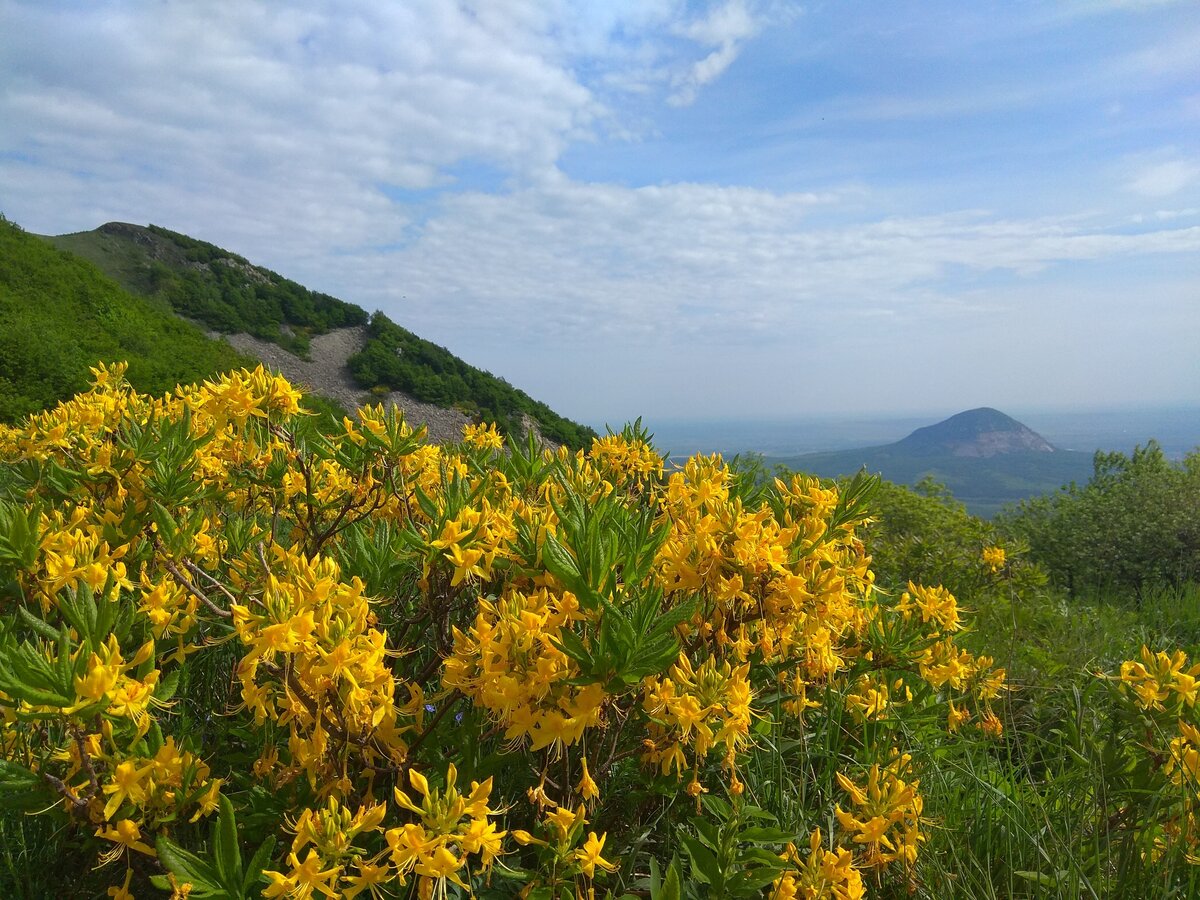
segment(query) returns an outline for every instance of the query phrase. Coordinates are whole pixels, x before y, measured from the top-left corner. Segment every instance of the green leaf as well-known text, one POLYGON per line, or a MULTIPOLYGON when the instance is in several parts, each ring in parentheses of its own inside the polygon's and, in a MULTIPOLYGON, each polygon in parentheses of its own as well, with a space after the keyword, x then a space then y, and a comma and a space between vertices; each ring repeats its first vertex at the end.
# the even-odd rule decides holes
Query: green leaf
POLYGON ((653 900, 681 900, 681 879, 679 859, 674 856, 668 868, 659 896, 653 900))
POLYGON ((718 861, 715 855, 695 837, 684 833, 680 838, 692 863, 693 877, 702 883, 716 887, 721 885, 723 881, 718 861))
POLYGON ((567 589, 576 594, 581 603, 591 599, 591 592, 583 578, 576 560, 564 546, 552 535, 548 535, 542 546, 542 561, 545 566, 567 589))
POLYGON ((780 829, 754 826, 742 830, 738 835, 739 840, 751 843, 784 844, 794 839, 794 835, 780 829))
POLYGON ((561 631, 558 640, 551 641, 555 647, 568 656, 578 662, 585 672, 592 672, 594 661, 592 655, 577 634, 568 628, 561 631))
POLYGON ((152 500, 151 515, 153 521, 163 539, 169 541, 179 532, 179 526, 177 520, 162 503, 156 499, 152 500))
POLYGON ((276 843, 276 839, 273 835, 268 837, 257 850, 247 865, 242 885, 243 894, 249 894, 251 890, 262 878, 262 873, 269 862, 276 843))
POLYGON ((51 802, 52 793, 37 774, 13 762, 0 760, 0 808, 17 812, 30 812, 44 810, 51 802))
POLYGON ((177 691, 182 669, 176 668, 167 674, 159 683, 154 693, 155 699, 161 702, 165 703, 171 700, 177 691))
POLYGON ((239 890, 244 879, 238 839, 234 808, 231 801, 224 794, 220 794, 218 816, 212 827, 213 835, 213 844, 217 867, 222 883, 227 886, 234 885, 239 890))
POLYGON ((22 605, 17 607, 17 612, 22 621, 32 629, 35 633, 44 638, 51 641, 57 641, 60 633, 41 619, 33 615, 25 606, 22 605))
POLYGON ((704 819, 697 819, 694 823, 697 831, 699 840, 707 847, 715 852, 719 849, 720 841, 719 828, 712 822, 704 819))
POLYGON ((159 860, 167 869, 179 879, 191 882, 195 888, 211 893, 220 890, 220 877, 212 865, 194 854, 180 847, 165 836, 160 835, 155 844, 159 860))

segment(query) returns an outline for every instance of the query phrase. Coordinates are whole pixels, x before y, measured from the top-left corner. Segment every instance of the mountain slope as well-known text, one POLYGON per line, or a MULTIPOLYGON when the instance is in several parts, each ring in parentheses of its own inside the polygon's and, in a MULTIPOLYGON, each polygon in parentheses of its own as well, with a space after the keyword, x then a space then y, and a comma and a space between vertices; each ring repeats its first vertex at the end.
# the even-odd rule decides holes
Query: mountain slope
POLYGON ((245 258, 208 243, 152 225, 145 227, 112 221, 92 231, 48 238, 57 246, 88 259, 132 292, 165 301, 179 314, 224 334, 245 333, 276 343, 302 356, 307 354, 310 336, 336 328, 365 324, 369 316, 360 307, 308 289, 265 268, 253 265, 245 258))
MULTIPOLYGON (((93 231, 46 238, 56 246, 89 259, 131 291, 170 305, 177 313, 227 335, 245 334, 286 348, 298 360, 307 360, 322 368, 320 360, 310 358, 313 337, 339 330, 358 339, 368 325, 362 344, 349 356, 349 375, 359 392, 347 402, 342 368, 325 382, 313 382, 307 386, 346 405, 389 396, 407 410, 440 408, 461 417, 493 421, 506 433, 522 434, 529 419, 544 438, 576 448, 584 446, 596 433, 562 416, 501 379, 467 364, 444 348, 424 340, 378 313, 369 316, 361 307, 306 288, 222 248, 157 226, 108 223, 93 231)), ((287 375, 289 368, 310 371, 285 360, 275 365, 287 375)), ((253 351, 254 342, 240 341, 245 348, 253 351)))
POLYGON ((1086 481, 1091 475, 1093 454, 1057 449, 1035 432, 1007 415, 988 407, 960 413, 936 424, 918 429, 903 439, 887 445, 769 460, 793 469, 825 477, 838 477, 852 474, 862 468, 882 474, 889 481, 912 486, 929 477, 945 485, 974 515, 991 516, 1009 503, 1055 490, 1072 481, 1086 481))
POLYGON ((89 367, 100 361, 128 361, 128 380, 142 392, 163 393, 179 384, 197 382, 225 370, 255 364, 226 343, 210 339, 197 327, 179 318, 167 307, 129 293, 87 261, 57 249, 0 217, 0 421, 10 421, 47 407, 88 387, 89 367))

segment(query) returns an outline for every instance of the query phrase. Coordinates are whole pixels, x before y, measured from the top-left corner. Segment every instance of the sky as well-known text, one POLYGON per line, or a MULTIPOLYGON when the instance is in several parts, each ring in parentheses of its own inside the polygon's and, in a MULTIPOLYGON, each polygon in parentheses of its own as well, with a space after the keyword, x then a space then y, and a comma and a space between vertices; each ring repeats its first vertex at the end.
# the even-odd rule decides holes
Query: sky
POLYGON ((423 0, 164 2, 0 0, 0 212, 30 231, 47 235, 92 229, 110 220, 158 224, 221 245, 299 282, 384 314, 577 419, 597 426, 630 420, 771 419, 830 414, 950 412, 985 405, 1019 410, 1198 405, 1200 380, 1200 3, 1128 0, 841 2, 621 0, 423 0))

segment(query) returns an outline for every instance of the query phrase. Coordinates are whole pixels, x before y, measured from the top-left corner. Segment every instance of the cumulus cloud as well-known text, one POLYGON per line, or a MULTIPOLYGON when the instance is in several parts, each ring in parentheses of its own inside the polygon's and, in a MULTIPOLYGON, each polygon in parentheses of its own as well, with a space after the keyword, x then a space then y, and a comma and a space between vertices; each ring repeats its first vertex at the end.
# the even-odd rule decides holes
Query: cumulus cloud
POLYGON ((1131 234, 1105 223, 1067 217, 1009 220, 977 213, 897 217, 867 222, 838 222, 843 197, 831 193, 780 193, 741 187, 682 184, 630 188, 557 179, 504 195, 467 192, 451 198, 409 245, 390 254, 345 258, 334 264, 374 304, 422 322, 437 335, 453 335, 465 315, 482 334, 514 333, 536 343, 608 340, 659 347, 769 342, 818 323, 827 326, 848 316, 897 317, 932 322, 979 311, 956 292, 958 283, 985 283, 989 277, 1029 278, 1066 263, 1200 251, 1200 226, 1147 228, 1131 234))
POLYGON ((606 76, 633 55, 666 72, 707 51, 717 32, 744 34, 729 13, 719 14, 681 49, 674 35, 685 14, 673 4, 635 3, 595 5, 580 3, 450 3, 434 0, 404 4, 309 2, 187 4, 95 3, 65 12, 50 5, 4 1, 0 52, 0 178, 10 205, 37 206, 18 177, 23 159, 56 173, 64 187, 54 193, 65 208, 101 205, 115 218, 161 218, 180 227, 252 240, 249 252, 267 249, 254 232, 294 243, 275 253, 315 252, 332 238, 336 246, 395 240, 404 225, 386 212, 388 191, 427 191, 454 186, 456 165, 484 164, 520 182, 550 170, 569 142, 587 137, 613 116, 605 101, 606 76), (150 210, 132 202, 147 181, 170 182, 187 202, 150 210), (234 205, 253 211, 242 229, 225 224, 234 205), (626 29, 642 35, 636 42, 620 39, 626 29))

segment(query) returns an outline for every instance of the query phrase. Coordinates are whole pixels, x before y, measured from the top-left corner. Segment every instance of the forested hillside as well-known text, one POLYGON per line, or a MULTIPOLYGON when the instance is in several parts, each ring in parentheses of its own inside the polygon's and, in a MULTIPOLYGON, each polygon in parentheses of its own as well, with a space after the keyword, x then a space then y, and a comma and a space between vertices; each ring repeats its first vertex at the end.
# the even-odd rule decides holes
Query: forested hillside
POLYGON ((84 389, 90 380, 89 369, 99 361, 128 360, 130 384, 148 393, 160 393, 251 362, 227 344, 207 338, 198 327, 179 318, 166 306, 129 293, 90 263, 70 253, 55 248, 0 217, 0 420, 9 421, 52 405, 84 389))
POLYGON ((585 446, 596 432, 561 416, 502 379, 467 364, 444 348, 423 339, 394 323, 380 312, 371 318, 371 336, 363 350, 349 360, 350 368, 359 384, 380 385, 405 392, 422 401, 460 409, 469 414, 497 424, 507 433, 521 433, 523 416, 535 420, 542 435, 558 443, 577 448, 585 446))
POLYGON ((309 336, 335 328, 367 323, 368 314, 360 307, 307 288, 268 269, 251 264, 246 258, 209 243, 153 225, 145 227, 113 222, 92 231, 51 237, 52 244, 87 258, 133 292, 164 301, 179 314, 225 334, 242 332, 277 343, 302 356, 307 353, 309 336))

